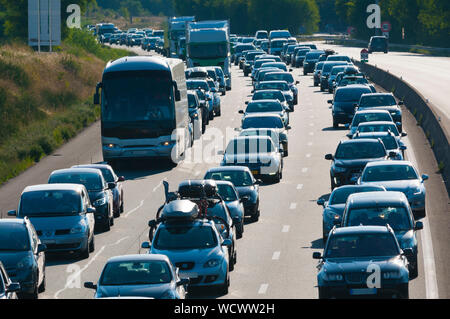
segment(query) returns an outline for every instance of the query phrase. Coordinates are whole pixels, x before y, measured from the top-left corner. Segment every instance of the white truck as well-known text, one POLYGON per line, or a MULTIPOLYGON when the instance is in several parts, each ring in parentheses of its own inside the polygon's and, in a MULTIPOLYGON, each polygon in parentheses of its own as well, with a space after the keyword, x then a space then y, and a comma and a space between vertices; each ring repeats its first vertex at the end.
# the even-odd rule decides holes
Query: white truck
POLYGON ((168 18, 168 37, 169 41, 170 57, 180 58, 181 47, 179 47, 180 39, 186 35, 186 24, 190 22, 195 22, 195 16, 185 16, 183 17, 174 17, 168 18))
POLYGON ((192 22, 188 23, 186 31, 187 63, 187 67, 216 66, 221 67, 225 75, 226 87, 227 90, 231 90, 231 65, 230 42, 230 26, 229 21, 225 20, 220 21, 210 21, 192 22))

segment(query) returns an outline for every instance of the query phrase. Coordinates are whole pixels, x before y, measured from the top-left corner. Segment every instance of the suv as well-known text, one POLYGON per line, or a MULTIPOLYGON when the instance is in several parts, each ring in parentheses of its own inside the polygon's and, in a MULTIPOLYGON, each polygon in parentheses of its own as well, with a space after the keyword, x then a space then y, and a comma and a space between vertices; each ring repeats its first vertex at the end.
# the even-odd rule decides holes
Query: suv
POLYGON ((387 226, 355 226, 357 227, 334 228, 331 232, 322 256, 320 252, 313 252, 313 258, 320 260, 318 266, 317 284, 319 292, 319 298, 323 299, 345 297, 378 297, 409 298, 409 283, 408 258, 414 254, 410 249, 406 248, 402 251, 391 227, 387 226), (379 287, 370 288, 368 284, 371 279, 369 276, 373 273, 374 269, 381 270, 379 287))
POLYGON ((374 36, 372 37, 371 37, 369 42, 368 49, 369 53, 378 52, 384 52, 386 55, 388 52, 388 39, 384 36, 374 36))
POLYGON ((410 279, 418 277, 418 240, 416 235, 416 231, 423 229, 423 223, 419 221, 415 222, 408 200, 404 194, 400 192, 387 191, 382 193, 374 192, 355 194, 350 195, 347 201, 345 209, 343 214, 341 227, 346 227, 363 225, 364 226, 383 226, 389 224, 392 228, 399 244, 402 249, 412 249, 413 255, 408 258, 410 279))
MULTIPOLYGON (((33 226, 27 217, 22 219, 4 219, 0 220, 0 264, 4 265, 0 275, 6 284, 11 284, 7 277, 19 284, 9 288, 18 293, 19 298, 29 298, 38 299, 38 292, 44 292, 46 283, 45 276, 45 254, 46 246, 42 244, 33 226), (6 270, 7 276, 6 275, 3 270, 6 270)), ((2 294, 2 281, 0 278, 0 298, 2 294)), ((4 289, 8 290, 8 287, 3 287, 4 289)))
POLYGON ((229 255, 229 248, 232 244, 231 239, 224 239, 218 231, 213 218, 199 217, 199 209, 197 205, 189 200, 182 200, 178 199, 172 201, 164 206, 160 218, 150 221, 149 225, 151 229, 157 229, 151 243, 143 243, 141 248, 149 248, 149 253, 166 255, 170 260, 172 264, 179 268, 180 273, 180 278, 189 279, 189 284, 194 287, 213 286, 219 287, 222 294, 227 294, 230 283, 230 275, 229 275, 231 259, 229 255))
POLYGON ((18 212, 14 211, 9 212, 9 216, 16 216, 20 218, 29 218, 42 242, 45 244, 50 252, 67 252, 71 253, 76 252, 84 258, 88 258, 90 252, 93 252, 95 247, 94 238, 94 231, 95 223, 94 214, 95 210, 91 205, 87 190, 83 185, 75 184, 48 184, 44 185, 28 186, 23 192, 20 199, 18 212))

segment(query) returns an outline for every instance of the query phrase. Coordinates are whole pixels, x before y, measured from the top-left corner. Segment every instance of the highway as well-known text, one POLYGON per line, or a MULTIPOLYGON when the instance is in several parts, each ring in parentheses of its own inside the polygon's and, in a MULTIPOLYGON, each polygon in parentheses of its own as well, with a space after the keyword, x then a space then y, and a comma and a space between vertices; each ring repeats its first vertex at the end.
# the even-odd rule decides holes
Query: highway
MULTIPOLYGON (((237 264, 231 275, 230 293, 224 297, 211 290, 196 291, 190 298, 266 298, 313 299, 318 298, 316 272, 317 261, 312 259, 312 252, 322 250, 321 207, 317 206, 316 199, 330 193, 329 162, 323 159, 325 154, 334 152, 339 141, 346 138, 344 129, 333 130, 331 112, 327 103, 331 95, 320 91, 312 85, 312 76, 302 76, 299 69, 294 69, 294 77, 299 81, 299 103, 290 118, 291 125, 289 155, 285 160, 282 183, 263 185, 261 191, 261 219, 256 223, 246 223, 244 236, 237 243, 237 264)), ((201 178, 208 168, 217 166, 221 158, 213 155, 224 148, 236 128, 240 126, 241 116, 238 112, 251 97, 251 78, 243 76, 241 71, 233 66, 233 90, 222 97, 222 116, 213 120, 202 139, 196 141, 193 150, 187 153, 186 160, 175 167, 157 161, 135 161, 121 168, 117 173, 125 176, 125 211, 109 232, 97 234, 95 241, 96 249, 86 261, 60 257, 48 258, 46 271, 47 289, 39 298, 80 299, 93 298, 93 291, 83 288, 83 282, 88 281, 96 282, 105 263, 110 257, 126 254, 145 253, 140 247, 141 243, 147 240, 148 220, 153 219, 164 198, 161 182, 166 179, 174 190, 183 179, 201 178), (202 154, 205 149, 210 150, 202 161, 195 161, 195 154, 202 154), (211 148, 211 140, 217 140, 216 151, 211 148)), ((405 110, 404 126, 409 135, 405 140, 408 147, 407 158, 416 162, 421 173, 429 173, 430 179, 427 183, 427 212, 429 217, 425 221, 425 229, 420 234, 419 277, 410 283, 410 298, 450 298, 449 269, 450 260, 449 239, 448 197, 440 175, 436 174, 437 166, 423 134, 411 115, 405 110)), ((95 123, 59 150, 5 185, 0 190, 0 209, 4 217, 7 210, 16 208, 20 193, 27 185, 45 183, 52 170, 68 167, 72 165, 101 161, 100 123, 95 123)))
MULTIPOLYGON (((437 57, 405 52, 397 52, 391 51, 387 54, 376 52, 369 55, 369 64, 374 65, 381 69, 386 70, 395 75, 400 77, 415 88, 436 107, 442 122, 444 124, 448 134, 450 134, 450 108, 447 91, 450 80, 450 57, 437 57)), ((361 48, 358 48, 324 44, 320 42, 320 46, 333 49, 340 54, 346 55, 359 61, 361 48)))

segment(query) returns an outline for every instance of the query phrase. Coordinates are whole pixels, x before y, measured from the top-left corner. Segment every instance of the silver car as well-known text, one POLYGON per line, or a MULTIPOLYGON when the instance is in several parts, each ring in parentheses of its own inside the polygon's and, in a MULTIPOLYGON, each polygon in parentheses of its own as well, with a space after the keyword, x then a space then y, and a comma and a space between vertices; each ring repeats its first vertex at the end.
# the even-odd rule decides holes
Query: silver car
POLYGON ((172 264, 167 256, 155 254, 143 254, 141 255, 130 255, 114 257, 108 260, 103 270, 97 285, 92 282, 87 282, 83 285, 86 289, 96 289, 95 298, 133 297, 137 298, 141 297, 157 299, 185 299, 186 293, 185 286, 189 283, 189 279, 179 279, 178 270, 172 264))
POLYGON ((285 125, 289 125, 289 114, 287 111, 286 106, 282 104, 279 100, 273 99, 265 99, 263 100, 259 100, 253 101, 248 103, 246 110, 239 110, 238 113, 244 115, 244 117, 250 114, 259 113, 273 113, 281 116, 285 125))
POLYGON ((424 182, 429 179, 429 176, 424 174, 420 178, 417 170, 410 161, 379 161, 377 162, 368 163, 364 170, 358 184, 365 185, 380 185, 385 187, 387 191, 396 191, 403 192, 407 197, 415 218, 416 219, 424 218, 426 215, 425 201, 426 197, 426 190, 424 182))

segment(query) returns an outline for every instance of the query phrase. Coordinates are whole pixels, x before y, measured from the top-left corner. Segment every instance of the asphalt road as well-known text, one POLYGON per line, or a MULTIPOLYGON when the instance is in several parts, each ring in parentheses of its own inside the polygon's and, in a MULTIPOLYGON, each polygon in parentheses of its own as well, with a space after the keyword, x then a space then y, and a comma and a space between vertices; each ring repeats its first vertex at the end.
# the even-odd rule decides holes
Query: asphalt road
MULTIPOLYGON (((292 129, 289 134, 290 145, 289 156, 285 161, 282 183, 265 185, 261 189, 261 217, 259 222, 246 224, 244 237, 237 242, 237 265, 231 275, 230 293, 225 296, 217 295, 216 291, 204 290, 190 296, 196 298, 317 298, 316 277, 316 262, 312 258, 312 252, 322 250, 321 229, 321 208, 315 203, 318 198, 330 193, 329 169, 330 163, 323 158, 325 154, 334 152, 339 141, 346 138, 344 129, 336 130, 332 128, 331 112, 327 101, 331 96, 312 87, 312 76, 300 76, 300 69, 295 69, 295 78, 299 80, 299 104, 290 118, 292 129)), ((222 116, 213 120, 202 138, 195 142, 194 148, 188 153, 184 162, 175 167, 156 161, 135 161, 121 168, 118 174, 125 176, 125 212, 115 223, 110 232, 97 234, 95 251, 88 260, 76 260, 65 257, 47 259, 47 289, 39 298, 81 299, 93 297, 93 291, 83 288, 83 282, 88 281, 96 282, 105 263, 111 257, 124 254, 145 253, 140 248, 141 243, 147 240, 148 220, 153 219, 164 198, 161 181, 168 180, 173 190, 184 179, 202 178, 207 169, 218 165, 220 158, 215 152, 223 149, 241 120, 238 110, 245 107, 244 102, 251 97, 251 80, 233 66, 233 90, 222 97, 222 116), (216 150, 211 147, 211 140, 216 141, 216 150)), ((416 159, 421 173, 429 173, 427 205, 428 215, 425 226, 431 225, 421 233, 419 265, 419 277, 410 283, 410 298, 440 297, 449 299, 449 273, 448 268, 450 252, 448 248, 449 211, 448 198, 440 176, 434 173, 437 166, 423 134, 412 119, 411 115, 405 112, 405 129, 412 138, 406 141, 409 147, 408 158, 416 159)), ((16 207, 21 192, 27 185, 45 183, 52 170, 77 164, 101 161, 100 126, 97 122, 60 149, 0 189, 0 211, 5 212, 16 207)))
MULTIPOLYGON (((447 92, 450 81, 450 57, 438 57, 406 52, 397 52, 391 51, 387 54, 376 52, 369 55, 369 64, 374 65, 395 75, 402 78, 408 83, 417 89, 427 99, 435 106, 446 128, 450 135, 450 105, 448 102, 448 96, 447 92)), ((320 44, 327 48, 332 48, 340 54, 347 55, 355 59, 360 60, 360 56, 361 48, 348 47, 324 44, 320 44)))

